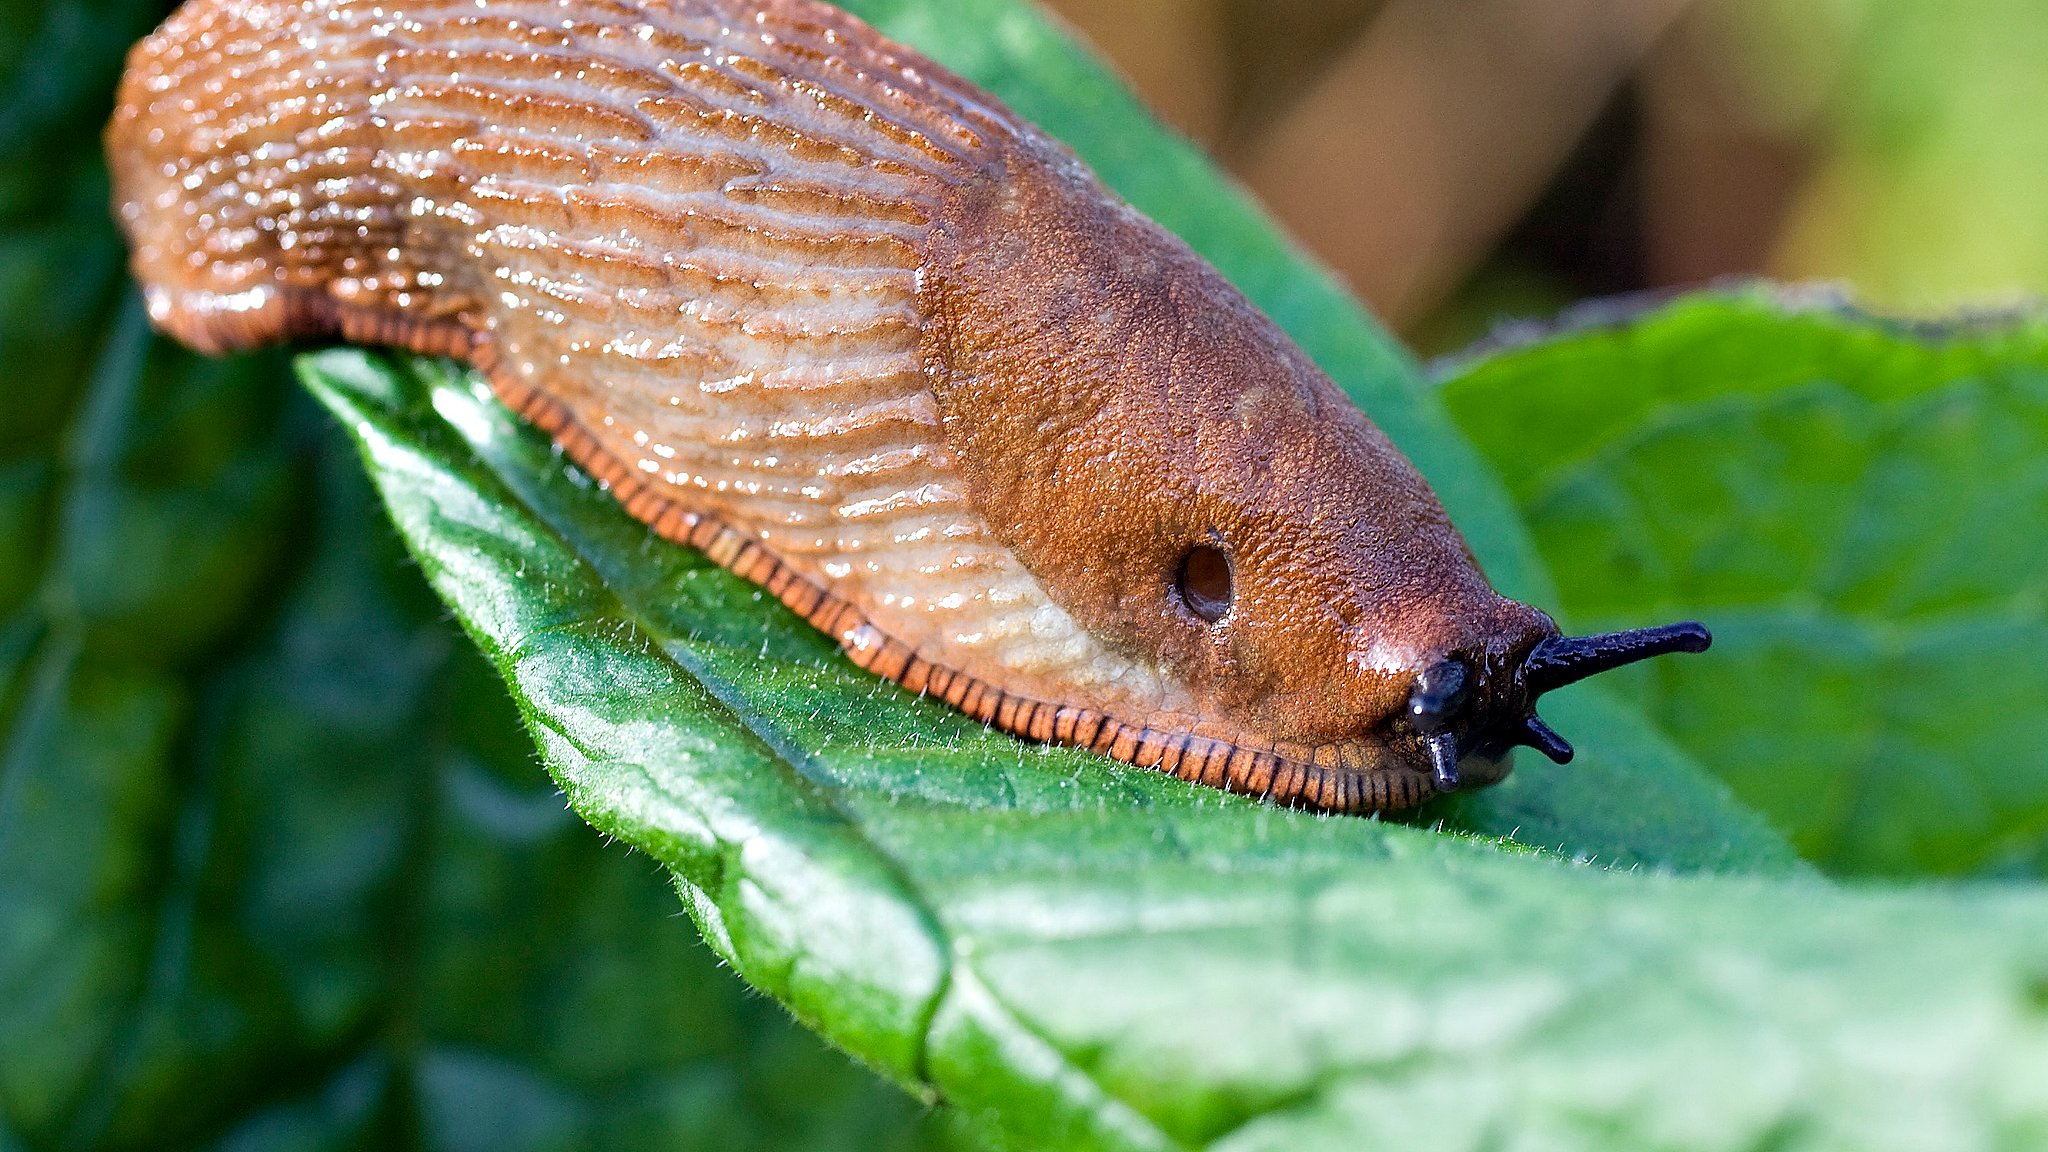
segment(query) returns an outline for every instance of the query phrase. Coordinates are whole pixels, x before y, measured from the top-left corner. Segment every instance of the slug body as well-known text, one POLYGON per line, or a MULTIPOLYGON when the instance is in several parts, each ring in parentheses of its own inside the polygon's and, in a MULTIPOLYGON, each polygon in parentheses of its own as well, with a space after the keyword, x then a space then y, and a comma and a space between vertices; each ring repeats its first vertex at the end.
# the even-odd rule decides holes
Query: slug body
POLYGON ((1332 811, 1386 811, 1505 774, 1514 744, 1570 755, 1531 711, 1535 694, 1601 664, 1706 643, 1698 627, 1570 641, 1541 612, 1496 595, 1420 475, 1279 330, 1179 241, 1107 193, 1073 156, 971 86, 831 7, 802 0, 192 0, 132 53, 108 139, 118 206, 155 324, 204 351, 331 334, 467 358, 641 520, 759 582, 842 644, 855 663, 1027 738, 1076 744, 1214 785, 1332 811))

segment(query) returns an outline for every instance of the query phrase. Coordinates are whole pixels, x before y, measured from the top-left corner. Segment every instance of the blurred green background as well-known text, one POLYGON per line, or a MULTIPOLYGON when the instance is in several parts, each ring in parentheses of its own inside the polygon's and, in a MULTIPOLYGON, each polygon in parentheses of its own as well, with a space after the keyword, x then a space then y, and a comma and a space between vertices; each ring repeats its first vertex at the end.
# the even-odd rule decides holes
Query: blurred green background
POLYGON ((1102 45, 1165 117, 1212 149, 1400 331, 1429 352, 1453 350, 1501 314, 1544 313, 1586 296, 1685 286, 1737 274, 1845 282, 1875 310, 1935 315, 2041 295, 2048 279, 2048 7, 2028 0, 1392 0, 1053 0, 1053 7, 1102 45))
MULTIPOLYGON (((0 3, 0 901, 0 1148, 915 1148, 956 1142, 913 1103, 813 1040, 715 965, 653 864, 604 845, 565 811, 495 681, 405 563, 354 463, 275 359, 206 363, 147 337, 123 276, 96 145, 123 50, 168 10, 154 1, 0 3)), ((1450 351, 1507 316, 1545 314, 1582 297, 1671 288, 1732 275, 1840 279, 1876 308, 1934 315, 2030 297, 2048 285, 2048 8, 2030 0, 1383 0, 1057 0, 1056 9, 1101 45, 1166 117, 1212 150, 1423 353, 1450 351)))

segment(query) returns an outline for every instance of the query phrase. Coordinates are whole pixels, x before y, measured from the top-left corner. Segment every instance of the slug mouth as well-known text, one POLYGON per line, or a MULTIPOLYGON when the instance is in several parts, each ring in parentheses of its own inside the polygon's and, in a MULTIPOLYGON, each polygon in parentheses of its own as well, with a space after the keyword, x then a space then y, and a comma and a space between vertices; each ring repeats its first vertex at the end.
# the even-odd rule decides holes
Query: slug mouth
POLYGON ((1572 745, 1544 722, 1535 709, 1541 695, 1601 673, 1664 654, 1705 652, 1712 644, 1711 633, 1700 622, 1687 622, 1580 637, 1550 636, 1538 642, 1520 659, 1493 673, 1457 655, 1431 664, 1417 676, 1399 725, 1407 731, 1392 734, 1410 764, 1427 767, 1432 791, 1441 794, 1494 782, 1505 775, 1508 755, 1517 746, 1533 747, 1557 764, 1569 763, 1575 754, 1572 745))

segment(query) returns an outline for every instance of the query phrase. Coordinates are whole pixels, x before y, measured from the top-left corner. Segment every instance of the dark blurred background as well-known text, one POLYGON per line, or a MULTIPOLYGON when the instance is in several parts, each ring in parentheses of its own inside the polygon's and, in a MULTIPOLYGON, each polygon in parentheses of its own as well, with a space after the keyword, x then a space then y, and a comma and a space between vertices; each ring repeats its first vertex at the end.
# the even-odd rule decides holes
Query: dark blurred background
POLYGON ((1215 153, 1389 323, 1425 353, 1454 349, 1503 315, 1550 313, 1580 297, 1689 285, 1738 274, 1847 282, 1862 302, 1882 311, 1923 315, 2012 302, 2048 288, 2048 7, 2036 0, 1296 0, 1052 0, 1052 6, 1105 50, 1164 117, 1215 153))

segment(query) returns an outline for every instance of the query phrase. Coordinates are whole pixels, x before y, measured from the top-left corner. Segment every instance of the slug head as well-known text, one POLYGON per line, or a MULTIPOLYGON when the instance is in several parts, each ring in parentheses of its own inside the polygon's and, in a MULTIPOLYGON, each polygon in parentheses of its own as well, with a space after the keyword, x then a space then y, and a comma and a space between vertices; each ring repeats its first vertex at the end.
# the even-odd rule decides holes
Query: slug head
POLYGON ((944 223, 925 291, 934 326, 926 349, 949 438, 988 521, 1063 608, 1109 648, 1157 665, 1179 694, 1153 700, 1051 698, 1356 772, 1404 774, 1439 792, 1500 779, 1518 743, 1567 759, 1571 749, 1533 715, 1534 696, 1562 682, 1563 663, 1614 647, 1570 648, 1546 614, 1496 594, 1426 483, 1406 459, 1269 320, 1176 239, 1092 187, 1078 165, 1021 164, 979 199, 956 204, 944 223))

